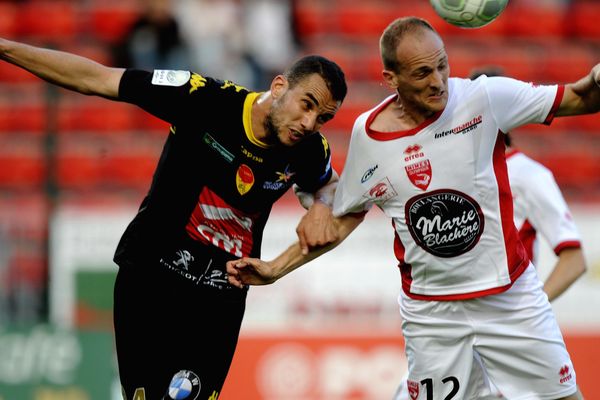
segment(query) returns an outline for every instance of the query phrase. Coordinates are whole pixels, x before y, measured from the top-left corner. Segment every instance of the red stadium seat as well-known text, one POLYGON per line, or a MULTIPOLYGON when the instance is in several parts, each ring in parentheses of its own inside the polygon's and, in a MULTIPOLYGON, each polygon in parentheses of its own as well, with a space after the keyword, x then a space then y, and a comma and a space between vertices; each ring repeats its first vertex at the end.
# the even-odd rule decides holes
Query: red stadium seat
POLYGON ((597 40, 600 35, 600 6, 597 1, 573 1, 568 15, 568 19, 570 24, 571 32, 580 37, 597 40))
POLYGON ((59 106, 58 113, 58 129, 59 133, 87 131, 110 133, 122 131, 130 131, 136 129, 132 111, 132 106, 127 104, 114 102, 102 99, 86 98, 83 102, 75 103, 71 101, 65 101, 59 106))
POLYGON ((10 38, 14 38, 17 34, 17 28, 19 20, 17 16, 18 12, 18 5, 14 3, 10 2, 0 2, 0 37, 10 38))
POLYGON ((2 61, 0 64, 0 82, 5 83, 28 82, 35 82, 40 80, 38 78, 29 72, 6 62, 2 61))
POLYGON ((295 2, 294 15, 297 33, 302 37, 306 38, 317 35, 333 33, 337 27, 330 17, 331 16, 330 7, 317 1, 304 0, 302 1, 295 2))
POLYGON ((104 169, 104 175, 109 179, 111 184, 127 187, 136 187, 145 188, 149 187, 152 177, 154 171, 158 162, 158 154, 139 154, 125 155, 123 154, 110 157, 104 169))
POLYGON ((506 19, 506 32, 511 35, 532 38, 544 39, 548 37, 561 37, 566 35, 567 31, 566 11, 563 7, 555 5, 541 4, 531 5, 515 3, 508 5, 504 13, 500 18, 506 19))
POLYGON ((382 32, 394 19, 398 17, 398 10, 392 7, 372 5, 368 3, 350 2, 344 3, 343 7, 338 7, 335 15, 337 18, 339 32, 345 35, 356 36, 362 36, 366 35, 379 36, 382 32))
POLYGON ((59 154, 56 160, 56 178, 59 188, 66 189, 89 188, 99 185, 102 181, 102 160, 89 155, 79 154, 59 154))
POLYGON ((545 77, 547 82, 558 83, 570 83, 578 80, 589 73, 591 69, 597 62, 597 51, 578 46, 571 44, 564 44, 559 46, 555 46, 547 51, 543 59, 536 64, 540 71, 541 76, 545 77))
POLYGON ((52 1, 44 0, 36 1, 34 0, 21 5, 19 11, 19 16, 18 33, 22 36, 28 36, 47 43, 68 42, 75 39, 79 30, 79 11, 74 3, 69 1, 52 1))
POLYGON ((0 134, 8 134, 16 132, 28 132, 41 135, 46 131, 47 125, 47 112, 45 104, 30 103, 20 104, 0 102, 0 134))
POLYGON ((43 151, 41 138, 33 136, 30 137, 20 136, 18 137, 4 137, 0 143, 0 187, 5 188, 38 188, 42 186, 46 177, 46 164, 43 151))
POLYGON ((89 33, 94 37, 102 41, 109 43, 115 43, 124 38, 128 30, 140 12, 138 8, 127 2, 121 3, 110 2, 105 4, 94 4, 89 11, 89 33))

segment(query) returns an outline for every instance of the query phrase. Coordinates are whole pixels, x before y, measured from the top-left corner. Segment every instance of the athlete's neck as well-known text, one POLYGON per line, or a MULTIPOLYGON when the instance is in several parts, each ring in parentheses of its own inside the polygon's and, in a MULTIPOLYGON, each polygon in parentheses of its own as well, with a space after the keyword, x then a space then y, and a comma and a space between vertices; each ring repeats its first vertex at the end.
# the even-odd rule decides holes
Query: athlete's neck
POLYGON ((255 138, 266 143, 267 139, 267 133, 265 127, 265 121, 272 103, 271 91, 266 91, 268 92, 261 93, 256 99, 252 105, 251 114, 251 122, 252 128, 255 138))

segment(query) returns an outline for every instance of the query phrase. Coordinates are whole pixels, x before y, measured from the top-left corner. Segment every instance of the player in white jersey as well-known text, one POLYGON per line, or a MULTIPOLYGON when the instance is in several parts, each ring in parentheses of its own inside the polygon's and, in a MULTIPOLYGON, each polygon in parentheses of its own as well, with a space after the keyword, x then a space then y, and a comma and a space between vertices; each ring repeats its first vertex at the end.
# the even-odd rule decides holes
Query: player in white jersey
POLYGON ((247 258, 227 263, 228 280, 236 286, 271 283, 335 246, 356 228, 373 205, 377 205, 392 219, 395 233, 394 251, 399 263, 403 293, 399 297, 409 369, 408 388, 412 399, 470 399, 475 395, 468 383, 475 355, 479 356, 490 379, 508 399, 581 399, 574 369, 546 295, 520 240, 513 221, 512 199, 504 153, 503 133, 528 123, 550 123, 554 117, 598 112, 600 108, 600 63, 586 76, 573 84, 538 86, 503 77, 482 77, 474 81, 449 77, 449 67, 443 41, 430 24, 419 18, 407 17, 396 20, 386 28, 380 40, 385 82, 397 92, 356 119, 346 162, 334 199, 334 211, 339 239, 331 245, 304 254, 297 242, 271 262, 247 258))
MULTIPOLYGON (((581 238, 566 202, 550 170, 512 146, 512 135, 508 133, 504 136, 509 180, 513 197, 514 222, 527 253, 534 265, 538 266, 539 232, 557 256, 557 262, 543 285, 549 301, 553 301, 573 284, 585 271, 587 267, 581 246, 581 238)), ((499 391, 488 382, 479 364, 480 360, 475 359, 469 385, 478 385, 478 399, 492 399, 503 398, 499 391)), ((481 75, 492 76, 503 75, 498 67, 474 70, 469 79, 475 79, 481 75)), ((410 400, 405 376, 395 395, 393 400, 410 400)))

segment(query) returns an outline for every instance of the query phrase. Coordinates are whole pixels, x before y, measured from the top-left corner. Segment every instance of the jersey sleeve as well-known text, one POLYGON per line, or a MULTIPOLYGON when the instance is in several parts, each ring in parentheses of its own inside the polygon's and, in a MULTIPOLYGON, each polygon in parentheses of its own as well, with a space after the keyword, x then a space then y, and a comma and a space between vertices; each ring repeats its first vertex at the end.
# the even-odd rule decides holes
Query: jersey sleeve
POLYGON ((227 81, 220 81, 188 71, 158 70, 151 72, 133 69, 127 69, 122 77, 119 88, 119 99, 138 106, 156 117, 175 125, 187 120, 193 120, 198 118, 200 113, 215 110, 224 105, 227 94, 230 87, 237 92, 246 89, 227 81))
POLYGON ((500 129, 504 132, 510 132, 515 128, 530 123, 550 123, 562 99, 563 88, 556 85, 536 85, 506 77, 490 77, 485 80, 486 88, 492 111, 500 129))
POLYGON ((327 139, 318 132, 306 142, 302 147, 300 152, 297 157, 297 162, 301 167, 295 180, 295 183, 302 192, 314 193, 329 181, 333 173, 331 163, 331 150, 327 139))
POLYGON ((360 169, 359 164, 360 154, 357 136, 362 133, 355 123, 351 140, 349 146, 345 164, 336 189, 333 205, 333 212, 334 216, 340 216, 348 214, 364 214, 370 210, 374 203, 371 197, 367 196, 364 189, 361 185, 361 174, 365 174, 360 169))
POLYGON ((536 168, 531 168, 528 172, 528 176, 531 180, 526 190, 522 192, 526 194, 525 198, 529 204, 528 208, 529 212, 528 219, 533 227, 542 235, 557 255, 563 248, 576 247, 580 247, 580 236, 567 204, 551 172, 542 165, 535 163, 536 168))

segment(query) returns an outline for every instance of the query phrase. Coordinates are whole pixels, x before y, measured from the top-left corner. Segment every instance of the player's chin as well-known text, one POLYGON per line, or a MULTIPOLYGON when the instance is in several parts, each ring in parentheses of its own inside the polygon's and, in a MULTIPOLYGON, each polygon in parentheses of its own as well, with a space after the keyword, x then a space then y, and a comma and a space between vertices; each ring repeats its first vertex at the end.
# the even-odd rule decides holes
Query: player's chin
POLYGON ((426 101, 426 105, 429 110, 435 113, 443 110, 446 106, 448 101, 447 96, 443 95, 439 96, 431 96, 427 97, 426 101))

